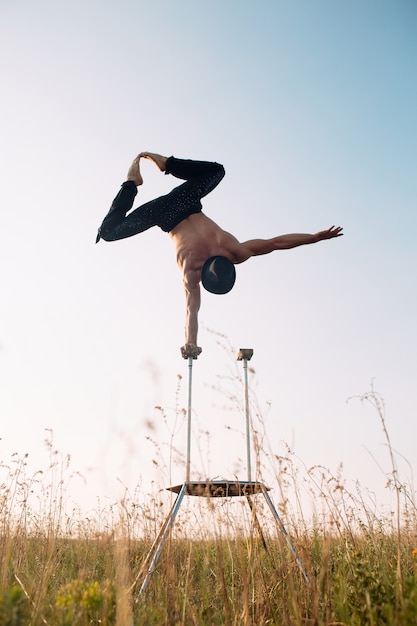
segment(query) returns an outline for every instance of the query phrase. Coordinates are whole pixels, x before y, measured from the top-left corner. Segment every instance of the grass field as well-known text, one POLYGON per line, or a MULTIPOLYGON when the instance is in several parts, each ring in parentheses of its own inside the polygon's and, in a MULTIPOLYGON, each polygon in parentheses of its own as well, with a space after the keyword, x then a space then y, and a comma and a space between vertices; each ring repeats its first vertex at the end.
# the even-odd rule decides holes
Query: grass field
POLYGON ((386 516, 378 514, 359 489, 350 494, 338 478, 319 466, 307 471, 304 477, 314 502, 315 514, 307 521, 301 507, 290 507, 287 495, 297 496, 299 478, 290 456, 276 459, 275 484, 271 485, 279 512, 310 581, 304 579, 281 530, 268 517, 268 510, 260 495, 253 498, 264 535, 266 549, 249 508, 237 498, 219 503, 207 498, 188 498, 164 547, 146 592, 139 597, 139 589, 144 573, 143 565, 152 543, 166 516, 169 502, 162 492, 144 497, 141 502, 129 496, 95 518, 65 512, 66 462, 57 463, 51 453, 49 471, 27 476, 26 459, 15 457, 1 466, 0 495, 0 626, 76 625, 221 625, 382 625, 415 626, 417 622, 417 529, 416 508, 412 488, 400 481, 385 422, 381 400, 373 391, 365 399, 373 403, 381 420, 391 464, 387 487, 392 493, 395 511, 386 516))

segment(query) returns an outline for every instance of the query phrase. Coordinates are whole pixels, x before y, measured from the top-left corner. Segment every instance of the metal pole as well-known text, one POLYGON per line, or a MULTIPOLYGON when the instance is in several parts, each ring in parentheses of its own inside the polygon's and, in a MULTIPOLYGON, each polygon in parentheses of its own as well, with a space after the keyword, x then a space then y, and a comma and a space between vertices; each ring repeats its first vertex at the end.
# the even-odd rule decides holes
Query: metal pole
POLYGON ((187 422, 187 442, 186 465, 186 482, 190 482, 190 476, 191 442, 191 420, 192 404, 191 400, 192 396, 192 377, 193 357, 189 355, 188 360, 188 399, 187 422))
POLYGON ((247 365, 248 361, 252 358, 253 353, 253 349, 240 349, 238 355, 237 360, 243 360, 244 380, 244 401, 246 424, 246 439, 247 461, 247 465, 248 481, 251 482, 252 481, 251 474, 251 449, 250 436, 251 432, 250 425, 249 397, 248 390, 248 375, 247 371, 248 369, 247 365))
POLYGON ((244 377, 245 393, 245 405, 246 427, 246 438, 247 460, 247 469, 248 481, 252 481, 251 474, 251 457, 250 434, 250 419, 249 410, 248 387, 248 377, 247 358, 244 358, 243 361, 244 377))

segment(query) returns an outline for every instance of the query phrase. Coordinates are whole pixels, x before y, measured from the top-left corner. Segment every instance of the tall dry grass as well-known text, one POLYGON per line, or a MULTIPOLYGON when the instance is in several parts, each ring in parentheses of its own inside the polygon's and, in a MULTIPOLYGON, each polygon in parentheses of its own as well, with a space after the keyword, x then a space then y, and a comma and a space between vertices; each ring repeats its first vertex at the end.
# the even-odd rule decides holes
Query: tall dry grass
MULTIPOLYGON (((280 528, 275 524, 261 496, 252 498, 263 533, 261 537, 245 499, 219 500, 187 497, 144 594, 139 596, 144 561, 168 511, 169 497, 162 493, 125 495, 115 506, 87 518, 73 509, 69 515, 64 502, 73 474, 69 458, 55 451, 51 432, 47 439, 47 467, 30 475, 26 457, 15 455, 1 466, 0 493, 0 626, 15 625, 84 626, 94 624, 125 626, 136 625, 267 625, 381 625, 414 626, 417 622, 417 529, 416 508, 412 486, 401 481, 389 435, 382 398, 372 389, 359 400, 371 403, 385 435, 389 465, 387 487, 394 495, 396 510, 389 516, 380 515, 365 490, 358 485, 353 492, 347 490, 340 475, 334 475, 324 467, 305 468, 288 448, 285 455, 268 454, 277 507, 310 581, 307 585, 280 528), (314 504, 314 516, 306 516, 303 510, 303 493, 307 489, 314 504)), ((257 479, 262 480, 264 437, 254 432, 257 479)))

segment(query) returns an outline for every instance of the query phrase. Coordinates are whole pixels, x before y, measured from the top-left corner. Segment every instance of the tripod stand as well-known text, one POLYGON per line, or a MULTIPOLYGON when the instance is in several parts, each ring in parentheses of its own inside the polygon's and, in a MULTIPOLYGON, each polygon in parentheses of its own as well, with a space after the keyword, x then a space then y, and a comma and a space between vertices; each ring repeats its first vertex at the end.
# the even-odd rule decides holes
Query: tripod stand
POLYGON ((243 361, 244 381, 244 400, 246 431, 247 470, 248 476, 246 481, 194 481, 190 481, 191 445, 192 388, 193 356, 188 358, 188 393, 187 428, 186 478, 183 484, 170 487, 167 489, 178 494, 143 564, 139 575, 146 571, 138 596, 137 602, 145 592, 152 574, 155 569, 166 539, 174 523, 182 502, 185 495, 211 498, 240 497, 245 496, 251 511, 253 520, 261 536, 264 547, 268 552, 267 545, 257 516, 255 507, 252 497, 258 494, 263 495, 276 523, 283 534, 289 547, 306 582, 310 583, 308 577, 277 511, 268 493, 269 489, 262 482, 252 481, 251 458, 251 437, 247 365, 253 354, 253 349, 240 349, 236 360, 243 361))

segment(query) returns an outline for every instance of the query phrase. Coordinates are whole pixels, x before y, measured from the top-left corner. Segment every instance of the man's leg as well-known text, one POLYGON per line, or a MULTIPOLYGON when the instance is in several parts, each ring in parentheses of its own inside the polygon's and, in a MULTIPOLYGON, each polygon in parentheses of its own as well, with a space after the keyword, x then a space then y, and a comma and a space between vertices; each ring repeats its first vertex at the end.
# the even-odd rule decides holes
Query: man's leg
POLYGON ((193 213, 201 211, 201 204, 200 200, 217 186, 224 176, 225 172, 223 166, 215 162, 198 161, 178 159, 172 156, 168 158, 151 153, 141 153, 133 163, 128 173, 129 180, 123 184, 100 228, 96 241, 102 238, 108 241, 112 241, 132 236, 157 225, 167 233, 183 219, 193 213), (147 158, 154 161, 160 170, 186 181, 166 195, 162 196, 143 205, 126 215, 131 208, 137 192, 136 185, 142 182, 139 170, 138 161, 140 157, 147 158))
POLYGON ((113 241, 129 237, 142 232, 156 225, 153 218, 152 203, 147 203, 138 208, 126 217, 126 214, 131 208, 138 189, 133 181, 127 181, 123 183, 119 192, 113 201, 110 209, 100 226, 96 240, 96 244, 101 238, 107 241, 113 241))
POLYGON ((181 185, 175 188, 168 194, 154 201, 153 214, 157 225, 167 233, 183 219, 194 213, 200 212, 202 208, 200 200, 215 188, 225 175, 224 166, 214 162, 178 159, 172 156, 167 158, 157 154, 144 152, 139 156, 153 160, 160 170, 175 177, 187 181, 181 185))
POLYGON ((223 166, 215 162, 179 159, 175 157, 166 157, 158 154, 146 152, 143 152, 138 156, 153 161, 161 172, 164 172, 180 179, 193 182, 192 188, 199 187, 199 198, 204 197, 217 186, 226 173, 223 166))
POLYGON ((147 205, 150 203, 145 204, 130 215, 126 217, 126 215, 133 205, 137 192, 137 186, 141 186, 143 182, 140 170, 140 155, 138 155, 131 164, 127 174, 127 180, 123 183, 119 192, 113 201, 110 209, 99 229, 96 240, 96 244, 101 238, 108 241, 112 241, 132 236, 146 230, 155 225, 152 209, 147 205))

